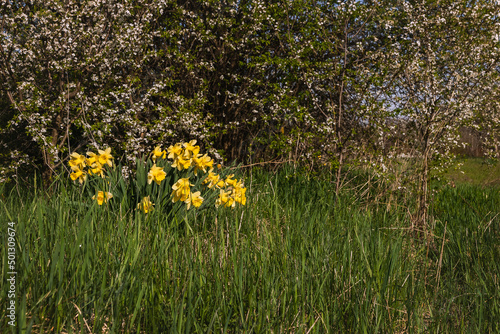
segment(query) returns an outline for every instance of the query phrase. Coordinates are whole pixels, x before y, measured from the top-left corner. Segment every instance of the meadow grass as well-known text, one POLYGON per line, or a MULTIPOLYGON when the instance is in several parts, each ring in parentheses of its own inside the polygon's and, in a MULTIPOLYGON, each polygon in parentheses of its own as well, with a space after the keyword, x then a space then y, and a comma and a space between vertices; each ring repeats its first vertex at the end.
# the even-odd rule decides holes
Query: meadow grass
MULTIPOLYGON (((234 210, 190 210, 188 214, 169 215, 159 209, 148 215, 137 211, 114 209, 88 202, 71 184, 59 180, 48 193, 34 186, 1 189, 0 194, 1 233, 3 245, 7 244, 7 222, 16 222, 16 327, 8 326, 9 318, 1 317, 0 332, 69 333, 338 333, 500 332, 500 189, 468 185, 442 188, 432 200, 429 240, 420 240, 410 229, 411 217, 407 202, 392 199, 392 205, 377 197, 378 191, 374 185, 368 192, 359 178, 335 198, 334 181, 285 168, 276 173, 254 170, 246 176, 248 205, 234 210)), ((7 245, 1 248, 2 272, 0 309, 7 310, 7 245)))
POLYGON ((446 174, 447 178, 457 183, 461 183, 479 185, 487 185, 500 187, 500 163, 491 159, 481 158, 457 158, 448 170, 446 174))

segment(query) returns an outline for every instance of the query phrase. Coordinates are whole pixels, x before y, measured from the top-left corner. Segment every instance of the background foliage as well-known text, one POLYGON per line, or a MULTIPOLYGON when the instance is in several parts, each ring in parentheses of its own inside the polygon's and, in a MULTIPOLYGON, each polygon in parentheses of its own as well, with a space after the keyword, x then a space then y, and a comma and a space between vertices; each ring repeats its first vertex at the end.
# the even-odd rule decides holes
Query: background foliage
POLYGON ((429 144, 437 152, 447 152, 454 143, 452 133, 461 124, 476 119, 475 126, 486 130, 485 139, 495 140, 498 96, 499 27, 498 6, 494 1, 355 1, 331 2, 304 0, 284 1, 99 1, 10 1, 1 4, 0 100, 2 111, 0 121, 3 182, 23 164, 33 163, 50 178, 70 152, 82 146, 110 145, 132 163, 137 155, 153 144, 196 138, 229 160, 258 161, 279 157, 307 161, 317 154, 328 158, 339 168, 347 160, 370 161, 380 167, 384 154, 396 147, 399 152, 417 147, 421 155, 429 144))

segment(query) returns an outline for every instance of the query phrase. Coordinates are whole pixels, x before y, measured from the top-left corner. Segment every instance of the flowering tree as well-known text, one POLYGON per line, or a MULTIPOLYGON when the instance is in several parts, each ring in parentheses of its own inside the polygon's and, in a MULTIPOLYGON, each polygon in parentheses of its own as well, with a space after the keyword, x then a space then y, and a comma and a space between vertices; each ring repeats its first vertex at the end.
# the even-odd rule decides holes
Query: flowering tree
POLYGON ((425 227, 428 208, 428 189, 429 173, 432 167, 431 163, 436 157, 449 155, 451 148, 456 146, 459 127, 471 121, 484 101, 489 99, 492 93, 498 92, 499 78, 497 69, 500 64, 500 54, 498 48, 498 42, 494 37, 498 32, 500 5, 492 1, 485 0, 472 3, 452 1, 395 1, 393 9, 397 16, 397 24, 387 31, 399 53, 388 54, 387 62, 394 65, 392 71, 398 74, 396 84, 386 97, 392 100, 400 115, 408 124, 406 135, 413 139, 412 145, 420 165, 419 207, 416 220, 421 227, 425 227))
MULTIPOLYGON (((62 154, 85 143, 100 144, 126 124, 126 129, 143 135, 144 128, 140 121, 143 113, 148 108, 144 94, 138 99, 140 84, 134 80, 141 69, 142 63, 148 59, 148 45, 152 38, 146 22, 152 13, 145 7, 139 8, 118 2, 98 1, 36 1, 30 2, 6 1, 1 9, 3 28, 1 32, 2 47, 0 55, 2 62, 0 74, 2 89, 6 91, 13 112, 7 126, 3 128, 3 140, 7 141, 12 132, 25 132, 13 146, 17 149, 11 152, 31 158, 42 155, 47 179, 61 163, 62 154)), ((137 140, 130 140, 124 150, 138 150, 137 140)), ((133 133, 125 132, 122 137, 132 137, 133 133)))
POLYGON ((198 31, 188 24, 192 17, 199 17, 188 9, 193 5, 187 2, 181 7, 176 1, 160 1, 152 3, 145 1, 128 2, 114 1, 68 1, 6 2, 1 8, 3 27, 1 34, 2 43, 0 71, 2 90, 6 92, 10 106, 10 113, 2 128, 2 143, 8 147, 4 155, 5 160, 20 161, 21 156, 27 160, 42 156, 45 174, 47 179, 60 164, 66 152, 75 150, 80 146, 90 144, 96 146, 110 144, 132 160, 149 142, 182 137, 195 137, 210 142, 211 117, 205 110, 208 102, 206 94, 210 84, 206 74, 212 72, 214 64, 206 61, 199 52, 214 52, 207 46, 214 40, 208 33, 208 27, 196 27, 198 31), (14 133, 23 134, 16 143, 10 140, 14 133))
MULTIPOLYGON (((305 74, 307 88, 311 95, 310 106, 314 119, 318 121, 316 137, 329 137, 328 141, 321 140, 323 152, 329 155, 336 165, 336 193, 340 191, 344 161, 366 161, 367 157, 380 154, 380 146, 376 145, 387 128, 385 120, 391 115, 391 110, 381 97, 387 86, 393 82, 396 72, 390 72, 384 57, 391 47, 387 42, 387 37, 383 35, 383 27, 393 22, 393 18, 387 14, 385 4, 374 1, 346 1, 338 4, 323 3, 315 8, 317 27, 314 38, 307 36, 309 40, 317 41, 310 56, 311 70, 305 74)), ((308 45, 304 40, 300 45, 308 45)))

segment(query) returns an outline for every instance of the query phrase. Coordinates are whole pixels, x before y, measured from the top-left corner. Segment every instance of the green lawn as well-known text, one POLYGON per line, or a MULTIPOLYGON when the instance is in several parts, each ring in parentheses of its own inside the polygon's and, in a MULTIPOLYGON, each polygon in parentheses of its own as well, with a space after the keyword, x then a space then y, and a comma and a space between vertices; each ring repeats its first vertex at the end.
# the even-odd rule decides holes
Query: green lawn
MULTIPOLYGON (((463 332, 482 333, 500 332, 500 194, 498 188, 459 184, 455 188, 445 187, 433 198, 430 223, 432 233, 427 243, 409 230, 411 218, 404 202, 388 207, 384 198, 377 198, 378 190, 360 187, 345 191, 336 200, 331 182, 286 169, 274 174, 256 170, 246 178, 248 203, 244 208, 200 211, 190 210, 187 215, 168 216, 159 209, 148 216, 135 211, 115 210, 84 200, 72 185, 58 184, 50 195, 27 187, 0 190, 1 235, 3 244, 7 245, 7 221, 16 222, 16 295, 17 327, 10 327, 5 316, 0 321, 0 331, 16 333, 27 328, 34 333, 93 333, 104 332, 127 333, 343 333, 463 332)), ((9 284, 4 278, 0 284, 1 291, 0 308, 7 310, 9 284)), ((1 250, 3 277, 7 277, 7 246, 1 250)))

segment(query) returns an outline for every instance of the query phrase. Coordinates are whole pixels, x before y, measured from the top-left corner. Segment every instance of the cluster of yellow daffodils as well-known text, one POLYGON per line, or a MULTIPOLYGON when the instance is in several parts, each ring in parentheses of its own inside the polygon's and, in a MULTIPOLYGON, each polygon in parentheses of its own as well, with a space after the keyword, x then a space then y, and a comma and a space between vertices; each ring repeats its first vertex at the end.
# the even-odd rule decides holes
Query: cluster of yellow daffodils
MULTIPOLYGON (((214 160, 207 154, 200 154, 200 146, 196 145, 196 139, 188 142, 177 143, 164 150, 160 146, 156 146, 149 156, 151 161, 137 165, 147 168, 143 173, 138 174, 137 188, 141 195, 142 200, 134 205, 139 210, 147 214, 155 209, 154 197, 159 201, 168 200, 174 203, 183 202, 188 210, 192 207, 199 208, 207 201, 216 206, 233 207, 238 203, 242 205, 246 204, 245 188, 242 182, 234 178, 234 174, 230 175, 225 178, 214 172, 214 160), (146 187, 146 181, 149 186, 154 182, 158 186, 146 187), (164 191, 165 187, 171 188, 172 193, 164 191), (173 179, 171 173, 177 174, 173 179), (171 184, 164 184, 173 180, 171 184), (208 193, 213 192, 213 197, 208 193), (143 177, 147 174, 147 180, 143 177)), ((107 191, 110 183, 106 181, 97 181, 105 178, 105 168, 114 166, 110 148, 96 152, 87 152, 86 156, 75 153, 71 154, 69 164, 72 171, 70 176, 73 181, 77 180, 82 184, 90 177, 100 185, 95 187, 95 195, 91 198, 101 205, 108 202, 114 195, 107 191)), ((119 191, 115 194, 119 202, 124 194, 119 191)), ((120 174, 117 182, 125 182, 120 174)), ((218 165, 216 169, 220 171, 222 167, 218 165)), ((117 189, 127 189, 125 185, 117 189)), ((111 177, 116 174, 107 174, 111 177)))
POLYGON ((88 174, 95 174, 100 176, 104 179, 104 172, 103 168, 105 164, 112 167, 112 160, 113 158, 110 153, 112 149, 108 148, 105 150, 98 150, 98 154, 91 152, 87 152, 88 158, 75 152, 70 155, 69 165, 72 171, 70 175, 71 179, 74 181, 78 179, 81 184, 85 181, 88 174))
MULTIPOLYGON (((98 149, 98 153, 90 152, 86 153, 87 157, 78 153, 74 152, 70 155, 70 159, 68 163, 72 171, 70 178, 74 181, 78 180, 81 184, 86 181, 88 175, 97 175, 104 179, 104 167, 106 166, 112 167, 113 165, 111 152, 111 148, 103 150, 98 149)), ((110 192, 98 191, 97 195, 94 195, 92 199, 96 200, 99 206, 101 205, 114 196, 110 192)))
POLYGON ((216 202, 216 206, 224 205, 226 207, 234 207, 237 202, 242 205, 246 205, 246 189, 243 184, 241 180, 233 179, 234 174, 227 176, 225 180, 221 180, 219 175, 211 173, 204 181, 204 183, 208 183, 209 188, 215 187, 220 189, 219 197, 216 202))
MULTIPOLYGON (((205 174, 208 168, 213 168, 214 161, 206 154, 204 155, 199 154, 200 147, 196 145, 196 140, 193 140, 187 143, 177 143, 171 146, 167 149, 168 153, 168 159, 173 160, 172 167, 176 168, 180 171, 194 167, 194 174, 196 175, 201 169, 205 174)), ((156 147, 154 152, 153 150, 153 156, 161 153, 160 149, 156 147)))
POLYGON ((221 205, 228 207, 234 207, 235 203, 246 204, 246 189, 243 185, 242 181, 238 181, 237 179, 233 179, 234 174, 227 176, 225 180, 221 179, 219 175, 212 172, 210 172, 206 179, 202 182, 210 188, 216 187, 216 188, 220 189, 219 197, 216 202, 217 207, 221 205))
MULTIPOLYGON (((159 185, 165 177, 165 173, 162 168, 156 166, 156 160, 168 158, 171 162, 171 166, 179 171, 192 171, 194 177, 198 176, 199 172, 208 173, 202 184, 206 185, 210 189, 216 188, 220 190, 219 197, 215 203, 216 207, 223 205, 227 207, 234 207, 237 202, 242 205, 246 204, 245 189, 241 181, 233 179, 234 175, 230 175, 224 180, 217 174, 213 172, 214 168, 214 160, 206 154, 200 154, 200 148, 195 140, 183 143, 177 143, 164 150, 159 146, 155 147, 151 155, 154 164, 148 174, 148 184, 154 181, 159 185)), ((172 187, 172 202, 184 202, 189 210, 192 205, 197 208, 202 205, 204 199, 201 195, 201 191, 192 191, 193 185, 188 177, 179 178, 172 187)), ((141 203, 138 207, 145 212, 141 203)), ((222 168, 219 164, 217 168, 222 168)))
MULTIPOLYGON (((200 152, 200 147, 196 145, 196 139, 186 143, 177 143, 169 147, 166 151, 161 149, 161 146, 155 147, 151 155, 154 164, 148 174, 148 185, 154 181, 159 185, 166 175, 162 167, 157 167, 156 164, 157 159, 166 159, 168 150, 168 159, 172 160, 171 166, 179 171, 187 170, 193 166, 193 172, 196 176, 200 170, 206 173, 207 168, 213 168, 214 161, 206 154, 201 156, 200 152)), ((188 211, 191 206, 200 207, 204 200, 200 191, 192 192, 190 188, 194 185, 190 183, 189 178, 180 178, 172 187, 172 202, 180 201, 186 203, 188 211)), ((137 207, 147 214, 142 204, 137 207)), ((148 207, 152 209, 152 205, 148 207)))
POLYGON ((173 191, 171 196, 173 197, 172 202, 183 201, 187 206, 188 211, 191 205, 195 207, 200 207, 204 200, 201 196, 201 192, 199 191, 192 193, 190 187, 194 185, 189 182, 189 178, 180 178, 172 187, 173 191))

